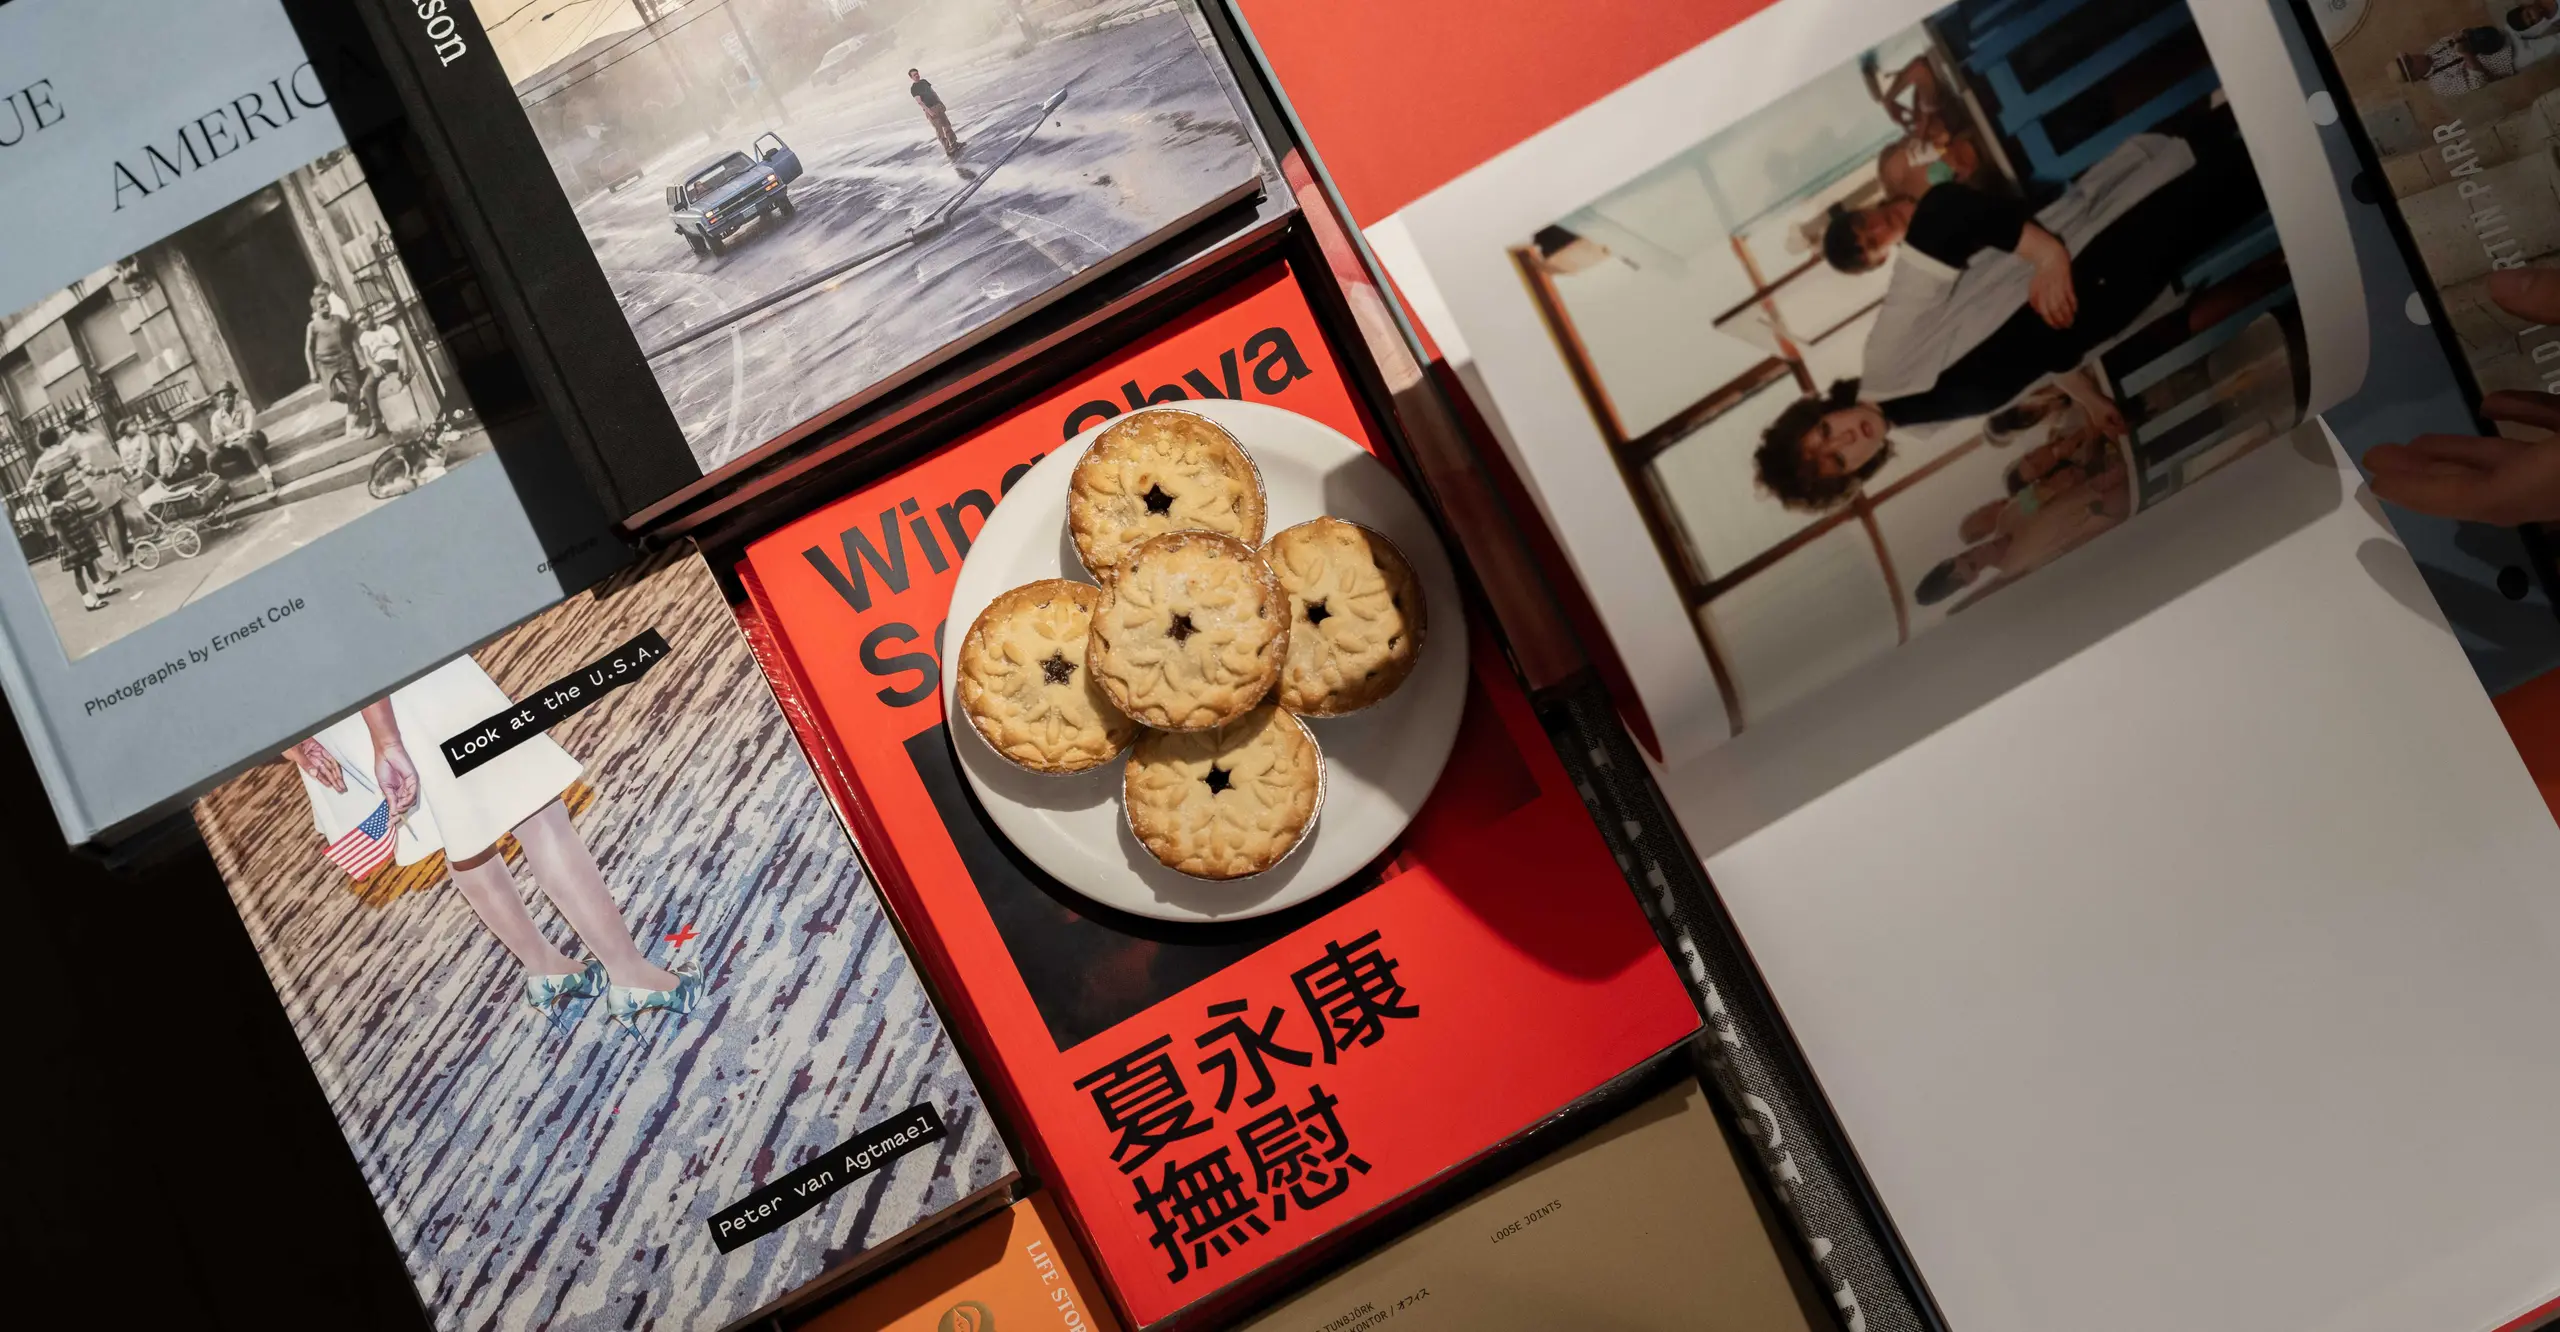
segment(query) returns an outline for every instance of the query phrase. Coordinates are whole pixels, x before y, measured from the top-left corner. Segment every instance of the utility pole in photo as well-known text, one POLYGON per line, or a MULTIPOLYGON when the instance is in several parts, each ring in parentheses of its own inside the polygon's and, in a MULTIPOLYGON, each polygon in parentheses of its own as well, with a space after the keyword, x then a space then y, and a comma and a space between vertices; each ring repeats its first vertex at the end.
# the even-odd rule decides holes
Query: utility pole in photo
POLYGON ((777 122, 787 123, 790 119, 788 110, 784 107, 772 85, 768 68, 758 53, 736 13, 732 0, 712 0, 720 9, 731 31, 723 36, 723 43, 747 71, 762 99, 777 122))
POLYGON ((1046 36, 1045 27, 1030 13, 1026 0, 1004 0, 1017 27, 1025 47, 1035 45, 1046 36))
POLYGON ((670 41, 662 10, 665 0, 628 0, 648 38, 647 43, 665 67, 674 86, 683 115, 696 132, 708 138, 717 138, 717 120, 702 102, 694 79, 670 41))

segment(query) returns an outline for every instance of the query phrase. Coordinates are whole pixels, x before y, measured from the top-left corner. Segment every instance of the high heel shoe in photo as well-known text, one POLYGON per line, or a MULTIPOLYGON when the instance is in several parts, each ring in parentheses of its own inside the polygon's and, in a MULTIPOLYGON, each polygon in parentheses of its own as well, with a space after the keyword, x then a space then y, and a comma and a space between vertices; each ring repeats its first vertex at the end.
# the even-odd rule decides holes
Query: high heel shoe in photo
POLYGON ((638 1035, 638 1015, 651 1010, 662 1010, 680 1018, 691 1014, 706 987, 698 972, 687 969, 677 971, 678 984, 671 989, 659 990, 613 984, 606 985, 604 1003, 606 1020, 619 1026, 627 1034, 638 1035))
POLYGON ((565 1034, 571 1029, 562 1021, 556 1007, 560 1001, 572 999, 594 999, 607 993, 607 979, 601 962, 590 958, 580 972, 525 977, 522 983, 525 1004, 544 1017, 555 1030, 565 1034))

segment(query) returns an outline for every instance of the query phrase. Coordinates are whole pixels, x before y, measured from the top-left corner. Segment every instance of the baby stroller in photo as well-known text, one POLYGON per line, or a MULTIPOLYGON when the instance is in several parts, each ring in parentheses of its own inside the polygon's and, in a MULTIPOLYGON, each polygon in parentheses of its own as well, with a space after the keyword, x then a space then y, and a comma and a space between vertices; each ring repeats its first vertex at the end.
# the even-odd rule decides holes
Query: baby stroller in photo
POLYGON ((132 541, 131 563, 145 570, 155 569, 168 553, 190 560, 202 552, 203 532, 228 526, 223 513, 230 482, 209 470, 176 482, 155 482, 136 496, 150 528, 132 541))

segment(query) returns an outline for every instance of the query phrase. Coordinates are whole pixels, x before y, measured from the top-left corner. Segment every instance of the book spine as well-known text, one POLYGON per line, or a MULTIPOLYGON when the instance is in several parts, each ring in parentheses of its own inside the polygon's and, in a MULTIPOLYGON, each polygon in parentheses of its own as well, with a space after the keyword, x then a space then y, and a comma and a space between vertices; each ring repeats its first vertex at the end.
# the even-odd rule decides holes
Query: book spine
POLYGON ((1381 288, 1364 267, 1357 247, 1302 152, 1293 148, 1283 159, 1284 174, 1369 360, 1375 365, 1430 499, 1461 545, 1529 688, 1540 691, 1565 681, 1585 664, 1571 627, 1553 600, 1531 555, 1454 414, 1438 396, 1416 357, 1396 328, 1381 288))
MULTIPOLYGON (((1451 405, 1458 398, 1428 370, 1374 265, 1303 148, 1291 148, 1282 162, 1291 190, 1371 361, 1376 365, 1432 506, 1465 552, 1523 682, 1542 698, 1541 712, 1573 742, 1557 745, 1614 854, 1641 882, 1632 884, 1708 1021, 1709 1039, 1702 1045, 1707 1084, 1753 1141, 1759 1174, 1847 1327, 1900 1332, 1932 1332, 1942 1321, 1712 888, 1649 780, 1636 745, 1658 757, 1661 745, 1587 605, 1578 617, 1560 601, 1572 593, 1569 573, 1535 515, 1496 484, 1488 469, 1504 466, 1499 449, 1451 405)), ((1267 83, 1270 74, 1248 32, 1244 39, 1267 83)))
POLYGON ((4 694, 66 842, 77 847, 89 841, 101 831, 80 800, 75 777, 63 761, 59 738, 20 657, 19 635, 0 632, 0 694, 4 694))
MULTIPOLYGON (((585 246, 538 150, 508 154, 497 140, 505 117, 522 118, 486 35, 466 0, 356 0, 355 6, 433 169, 444 183, 459 228, 512 347, 567 442, 589 487, 618 521, 644 501, 631 495, 622 470, 608 454, 559 347, 547 337, 525 274, 544 272, 545 255, 524 250, 557 248, 508 242, 507 236, 576 240, 583 263, 585 246)), ((635 367, 647 390, 641 401, 665 409, 643 364, 635 367)), ((288 7, 344 0, 286 0, 288 7)), ((628 332, 617 320, 609 330, 628 341, 628 332)), ((671 416, 665 433, 675 435, 671 416)))
POLYGON ((1627 873, 1707 1022, 1701 1045, 1706 1084, 1752 1145, 1760 1177, 1846 1327, 1871 1332, 1944 1332, 1946 1324, 1848 1140, 1697 855, 1682 835, 1604 690, 1588 682, 1559 692, 1540 707, 1551 727, 1570 739, 1557 747, 1613 855, 1627 873))

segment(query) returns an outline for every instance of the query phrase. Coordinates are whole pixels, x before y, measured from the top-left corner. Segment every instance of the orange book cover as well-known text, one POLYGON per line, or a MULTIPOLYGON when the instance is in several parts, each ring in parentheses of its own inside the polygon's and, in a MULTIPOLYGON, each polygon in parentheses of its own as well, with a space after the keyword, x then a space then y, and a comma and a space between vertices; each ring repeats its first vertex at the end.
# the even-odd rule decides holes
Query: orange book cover
POLYGON ((1045 1194, 1034 1194, 938 1245, 912 1263, 796 1326, 799 1332, 1116 1332, 1119 1324, 1092 1294, 1095 1285, 1085 1260, 1045 1194))
POLYGON ((1493 640, 1478 633, 1462 730, 1439 787, 1395 846, 1364 873, 1309 903, 1261 918, 1208 925, 1169 924, 1115 913, 1048 879, 993 829, 960 774, 939 703, 944 614, 972 532, 1033 463, 1088 426, 1143 404, 1212 395, 1262 401, 1307 415, 1376 450, 1379 440, 1292 273, 1275 265, 980 432, 751 544, 741 575, 806 712, 800 714, 894 906, 1015 1112, 1062 1206, 1083 1231, 1102 1282, 1131 1322, 1149 1327, 1226 1289, 1519 1134, 1696 1030, 1698 1016, 1493 640))

